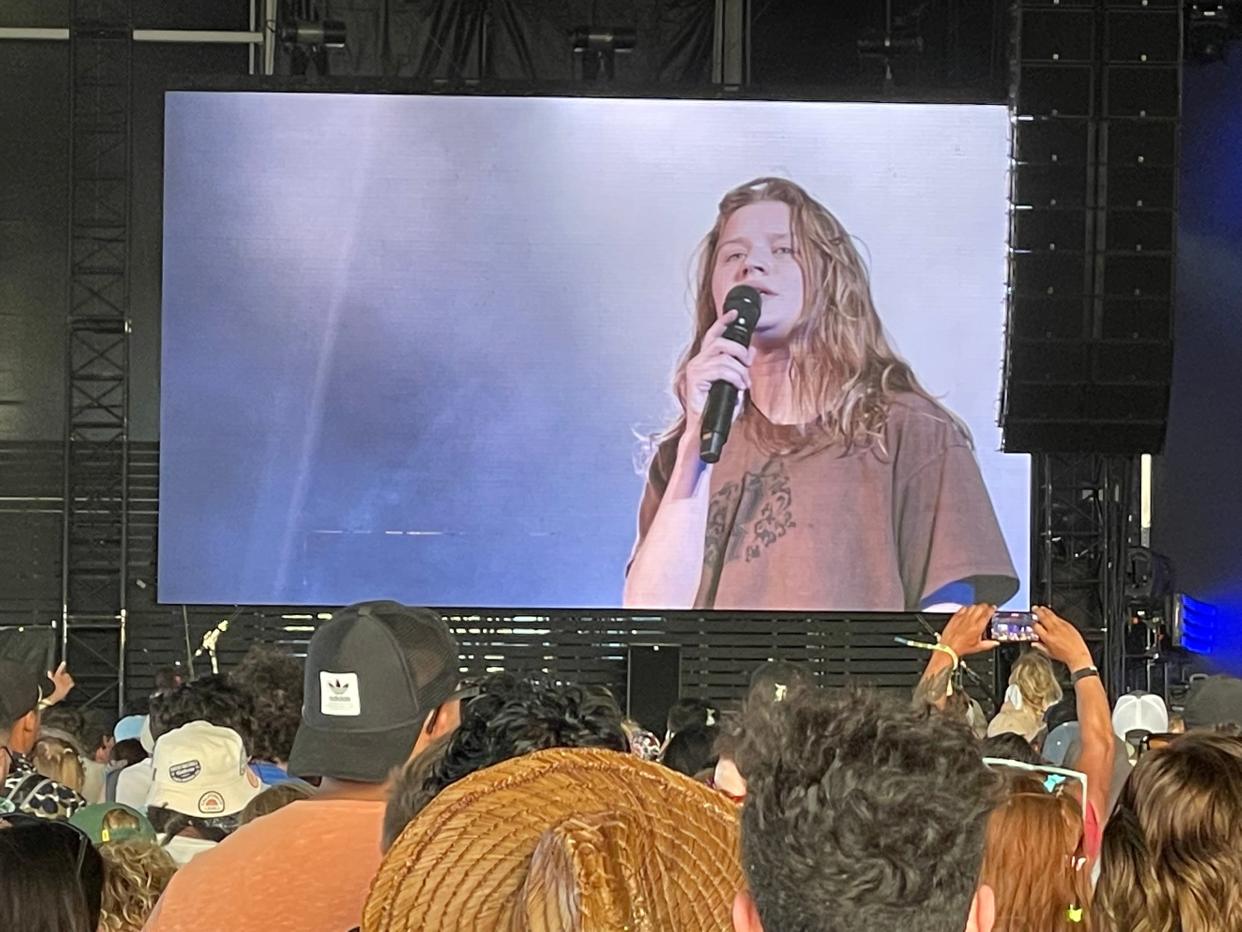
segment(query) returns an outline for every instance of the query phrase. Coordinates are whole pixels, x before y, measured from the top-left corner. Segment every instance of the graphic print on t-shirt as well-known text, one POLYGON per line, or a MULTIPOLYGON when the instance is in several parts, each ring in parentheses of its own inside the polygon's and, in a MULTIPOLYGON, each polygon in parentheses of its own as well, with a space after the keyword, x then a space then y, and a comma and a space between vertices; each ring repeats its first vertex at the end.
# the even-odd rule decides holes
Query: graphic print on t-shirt
POLYGON ((767 461, 758 473, 746 472, 740 481, 727 482, 713 495, 709 505, 704 552, 704 566, 712 573, 725 564, 741 558, 748 563, 758 559, 766 549, 797 525, 793 516, 791 483, 782 458, 774 458, 767 461))

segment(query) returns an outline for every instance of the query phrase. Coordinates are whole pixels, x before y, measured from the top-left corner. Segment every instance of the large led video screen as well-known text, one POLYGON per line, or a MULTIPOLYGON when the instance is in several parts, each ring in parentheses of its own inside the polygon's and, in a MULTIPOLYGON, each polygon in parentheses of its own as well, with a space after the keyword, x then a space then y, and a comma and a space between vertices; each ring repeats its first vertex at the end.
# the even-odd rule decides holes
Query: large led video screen
POLYGON ((166 95, 158 595, 162 602, 327 605, 380 597, 440 607, 529 609, 914 610, 975 600, 1026 605, 1030 460, 1000 453, 996 418, 1003 347, 1009 122, 1003 106, 976 105, 182 91, 166 95), (745 347, 726 301, 751 293, 760 314, 745 347), (711 422, 730 429, 717 463, 705 463, 699 445, 711 422))

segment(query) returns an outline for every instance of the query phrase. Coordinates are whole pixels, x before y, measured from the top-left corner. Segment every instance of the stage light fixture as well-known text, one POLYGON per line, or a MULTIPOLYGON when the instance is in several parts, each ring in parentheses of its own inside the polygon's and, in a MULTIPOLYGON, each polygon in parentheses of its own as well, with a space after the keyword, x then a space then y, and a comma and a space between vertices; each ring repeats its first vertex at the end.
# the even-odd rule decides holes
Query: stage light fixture
POLYGON ((1185 5, 1185 52, 1187 60, 1199 63, 1210 63, 1224 60, 1227 43, 1242 38, 1242 0, 1223 0, 1223 2, 1209 3, 1192 2, 1185 5))
POLYGON ((883 68, 883 80, 885 88, 891 89, 894 84, 893 66, 896 61, 906 58, 914 59, 922 55, 925 46, 921 18, 927 6, 921 5, 907 15, 895 15, 890 2, 886 6, 884 30, 868 30, 855 44, 861 62, 878 62, 883 68))
POLYGON ((294 21, 286 22, 280 25, 277 30, 279 41, 285 45, 293 45, 314 48, 344 48, 346 43, 347 29, 344 21, 325 19, 316 22, 294 21))
POLYGON ((627 27, 580 26, 572 31, 571 42, 574 55, 581 59, 582 79, 586 81, 612 80, 615 75, 615 58, 618 53, 631 53, 637 45, 636 30, 627 27))
POLYGON ((1179 593, 1174 596, 1170 636, 1173 645, 1194 653, 1205 655, 1213 654, 1216 645, 1216 637, 1219 624, 1217 607, 1197 600, 1183 593, 1179 593))

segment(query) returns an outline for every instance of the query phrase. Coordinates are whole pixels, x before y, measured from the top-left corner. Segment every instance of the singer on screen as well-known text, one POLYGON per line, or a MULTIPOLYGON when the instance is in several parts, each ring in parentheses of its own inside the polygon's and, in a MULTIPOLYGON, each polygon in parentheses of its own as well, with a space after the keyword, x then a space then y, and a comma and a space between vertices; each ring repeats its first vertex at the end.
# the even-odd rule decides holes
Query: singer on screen
POLYGON ((777 610, 915 610, 978 602, 1002 604, 1018 590, 1018 580, 964 425, 921 386, 908 364, 890 347, 872 300, 866 269, 849 235, 832 213, 791 180, 760 178, 727 192, 701 249, 692 338, 674 373, 673 387, 683 413, 659 439, 639 508, 638 535, 626 574, 624 603, 627 607, 777 610), (699 452, 705 408, 712 384, 722 380, 737 389, 736 419, 717 463, 705 464, 699 452), (724 309, 727 294, 742 284, 758 291, 762 307, 748 347, 724 336, 738 314, 724 309))

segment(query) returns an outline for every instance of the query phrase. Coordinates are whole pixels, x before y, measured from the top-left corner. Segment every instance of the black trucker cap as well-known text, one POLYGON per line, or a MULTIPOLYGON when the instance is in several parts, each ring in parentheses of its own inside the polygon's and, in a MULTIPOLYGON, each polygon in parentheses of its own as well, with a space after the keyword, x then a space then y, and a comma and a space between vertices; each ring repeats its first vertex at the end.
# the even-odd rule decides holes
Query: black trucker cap
POLYGON ((289 773, 302 777, 318 776, 372 783, 384 783, 392 769, 406 762, 429 712, 450 697, 457 687, 459 659, 457 642, 447 625, 435 612, 390 601, 372 601, 344 607, 314 633, 308 648, 302 718, 289 760, 289 773))
POLYGON ((29 667, 8 659, 2 659, 0 663, 0 728, 7 728, 28 712, 33 711, 41 700, 51 695, 55 685, 44 675, 37 673, 29 667))

